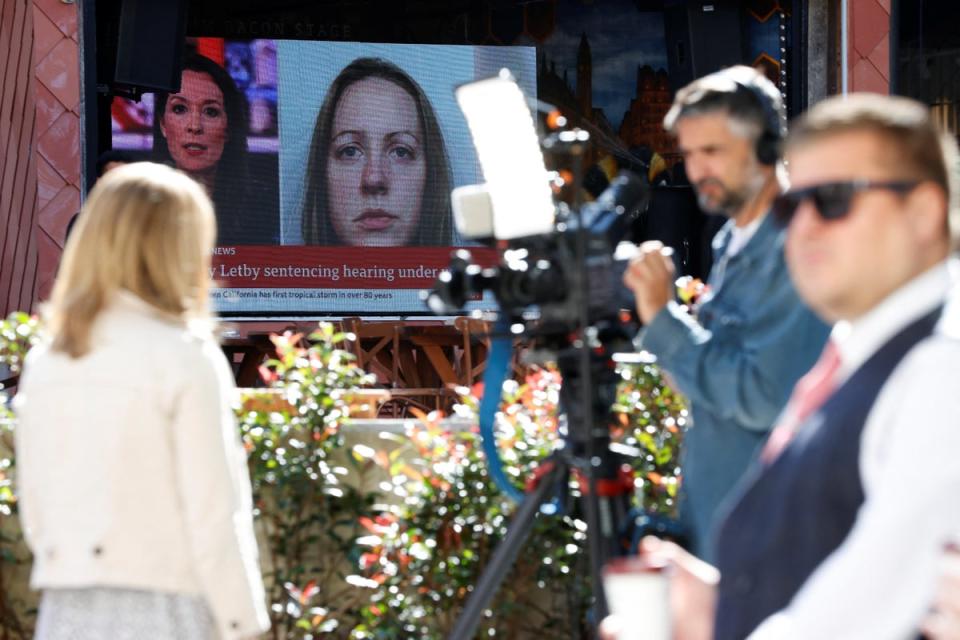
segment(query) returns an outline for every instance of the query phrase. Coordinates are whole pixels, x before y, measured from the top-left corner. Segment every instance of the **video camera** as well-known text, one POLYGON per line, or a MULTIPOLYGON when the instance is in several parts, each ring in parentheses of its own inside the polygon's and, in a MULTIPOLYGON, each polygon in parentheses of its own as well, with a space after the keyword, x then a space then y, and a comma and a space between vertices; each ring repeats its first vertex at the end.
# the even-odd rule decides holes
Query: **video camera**
POLYGON ((513 320, 537 321, 537 333, 549 334, 570 331, 576 323, 581 308, 586 308, 589 324, 622 319, 621 311, 633 307, 633 299, 620 281, 633 248, 620 244, 629 234, 632 219, 644 208, 647 195, 646 186, 634 175, 624 173, 617 177, 600 199, 583 207, 584 246, 582 268, 578 268, 577 247, 580 226, 577 216, 564 207, 558 214, 555 230, 549 233, 508 240, 502 246, 499 265, 484 269, 474 262, 469 251, 462 249, 456 252, 448 269, 441 273, 428 300, 434 312, 443 313, 462 308, 468 300, 488 291, 493 293, 503 313, 513 320))
MULTIPOLYGON (((535 125, 522 92, 510 75, 501 71, 501 76, 459 87, 457 96, 471 129, 487 184, 457 188, 453 194, 454 218, 461 235, 498 249, 497 266, 482 268, 467 250, 457 250, 447 270, 443 271, 426 299, 434 313, 454 313, 487 291, 492 292, 504 316, 513 324, 523 323, 524 332, 537 336, 564 337, 586 324, 604 330, 623 328, 626 310, 634 309, 633 295, 622 284, 623 271, 636 248, 632 243, 632 224, 650 202, 647 182, 631 172, 621 172, 595 201, 572 207, 563 202, 555 205, 535 125)), ((566 155, 578 165, 573 173, 572 189, 580 190, 579 167, 589 135, 581 130, 554 132, 542 145, 552 153, 566 155)))

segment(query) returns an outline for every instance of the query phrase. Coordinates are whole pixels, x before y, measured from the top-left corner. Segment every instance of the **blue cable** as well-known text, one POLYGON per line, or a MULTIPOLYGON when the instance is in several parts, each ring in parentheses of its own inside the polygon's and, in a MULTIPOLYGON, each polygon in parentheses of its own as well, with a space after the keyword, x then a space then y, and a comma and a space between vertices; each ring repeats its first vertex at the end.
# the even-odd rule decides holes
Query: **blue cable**
POLYGON ((483 381, 484 390, 479 409, 479 424, 482 448, 488 463, 489 473, 497 486, 512 502, 521 502, 525 494, 515 487, 506 474, 497 448, 495 428, 496 415, 501 402, 503 385, 507 372, 512 351, 512 340, 509 336, 509 322, 501 317, 494 326, 492 340, 483 381))

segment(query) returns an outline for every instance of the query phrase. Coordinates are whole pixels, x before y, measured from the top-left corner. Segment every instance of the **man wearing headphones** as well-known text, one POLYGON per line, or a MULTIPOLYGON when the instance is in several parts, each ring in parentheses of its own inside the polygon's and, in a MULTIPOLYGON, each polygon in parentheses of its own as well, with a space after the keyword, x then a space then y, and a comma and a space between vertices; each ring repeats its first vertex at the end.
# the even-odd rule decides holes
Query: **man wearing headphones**
POLYGON ((693 424, 685 435, 680 513, 694 551, 701 559, 713 560, 711 536, 724 502, 747 468, 786 401, 795 382, 814 364, 829 331, 799 300, 790 281, 783 259, 783 234, 767 214, 781 187, 778 172, 781 142, 785 134, 785 117, 780 93, 770 81, 749 67, 737 66, 701 78, 678 91, 664 122, 665 128, 676 136, 688 176, 703 210, 730 218, 713 240, 714 260, 706 292, 692 314, 674 301, 674 266, 660 242, 646 242, 624 275, 624 282, 635 294, 638 313, 645 327, 638 340, 639 346, 652 353, 690 401, 693 424))

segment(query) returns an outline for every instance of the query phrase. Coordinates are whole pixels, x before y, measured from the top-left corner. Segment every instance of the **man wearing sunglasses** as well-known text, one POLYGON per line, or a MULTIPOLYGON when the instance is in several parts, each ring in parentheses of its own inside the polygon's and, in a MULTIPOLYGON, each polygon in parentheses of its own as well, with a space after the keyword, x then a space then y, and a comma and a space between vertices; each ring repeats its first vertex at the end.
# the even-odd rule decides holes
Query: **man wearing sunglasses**
POLYGON ((717 539, 717 572, 670 543, 647 542, 645 551, 675 564, 675 615, 678 637, 759 640, 787 638, 893 639, 914 637, 926 617, 928 630, 940 633, 928 611, 935 601, 947 611, 953 600, 934 600, 941 551, 960 529, 960 392, 960 303, 956 259, 948 259, 957 244, 957 148, 954 139, 938 132, 925 106, 907 99, 865 94, 825 100, 800 120, 786 146, 792 187, 773 206, 777 220, 787 227, 786 256, 792 277, 802 298, 834 328, 818 364, 797 385, 784 412, 721 527, 717 539))
POLYGON ((702 558, 712 560, 709 540, 722 504, 747 468, 799 377, 812 366, 829 330, 799 299, 791 285, 783 257, 783 232, 767 214, 781 187, 778 179, 780 144, 785 133, 782 100, 777 88, 757 71, 741 65, 706 76, 680 90, 663 124, 676 136, 689 178, 703 210, 730 218, 713 241, 715 260, 708 283, 710 289, 698 306, 695 317, 674 302, 674 264, 659 242, 645 243, 625 274, 624 281, 635 293, 639 316, 645 327, 638 344, 653 354, 691 402, 693 427, 685 434, 680 514, 693 550, 702 558))

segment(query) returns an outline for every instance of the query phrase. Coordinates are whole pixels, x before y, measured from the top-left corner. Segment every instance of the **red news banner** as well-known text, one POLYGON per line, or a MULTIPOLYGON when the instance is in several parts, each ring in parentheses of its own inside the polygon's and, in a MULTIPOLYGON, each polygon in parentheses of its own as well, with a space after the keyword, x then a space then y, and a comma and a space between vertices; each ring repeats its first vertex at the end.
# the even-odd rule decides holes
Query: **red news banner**
MULTIPOLYGON (((211 276, 223 288, 372 289, 421 289, 430 288, 441 271, 447 267, 455 247, 383 247, 236 246, 215 248, 212 257, 211 276)), ((478 263, 484 266, 496 264, 496 253, 491 249, 473 247, 469 249, 478 263)))

